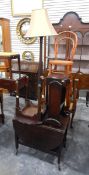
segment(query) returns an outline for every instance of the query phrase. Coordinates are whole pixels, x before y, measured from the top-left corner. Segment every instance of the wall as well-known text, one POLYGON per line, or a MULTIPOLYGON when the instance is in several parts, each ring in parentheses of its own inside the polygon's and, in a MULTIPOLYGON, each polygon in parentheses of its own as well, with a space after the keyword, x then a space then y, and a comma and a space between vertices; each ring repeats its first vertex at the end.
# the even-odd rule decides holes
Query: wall
POLYGON ((55 0, 46 0, 44 1, 44 5, 48 10, 49 16, 51 21, 54 22, 59 22, 59 21, 64 15, 66 13, 70 11, 75 11, 73 12, 79 13, 77 14, 81 17, 79 18, 82 18, 82 21, 87 22, 89 22, 89 1, 87 0, 61 0, 63 1, 55 0))
MULTIPOLYGON (((55 0, 44 0, 44 7, 47 8, 48 12, 49 18, 50 19, 52 23, 57 22, 63 17, 66 12, 73 11, 77 12, 80 17, 81 19, 82 17, 82 21, 87 22, 89 22, 89 0, 61 0, 63 1, 55 0)), ((18 38, 16 32, 16 28, 17 24, 22 17, 13 17, 11 13, 11 0, 0 0, 0 17, 2 17, 9 18, 10 20, 11 39, 12 52, 13 51, 15 51, 21 54, 22 56, 23 51, 24 51, 28 50, 33 52, 35 57, 35 60, 38 60, 39 58, 39 41, 37 40, 36 39, 35 43, 27 45, 22 43, 21 42, 18 38)))

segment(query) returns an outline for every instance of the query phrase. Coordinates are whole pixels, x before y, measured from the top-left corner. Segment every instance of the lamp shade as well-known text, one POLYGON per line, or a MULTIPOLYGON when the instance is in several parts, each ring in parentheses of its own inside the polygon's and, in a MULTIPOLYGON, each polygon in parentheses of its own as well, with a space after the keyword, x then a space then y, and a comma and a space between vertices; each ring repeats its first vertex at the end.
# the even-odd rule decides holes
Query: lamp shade
POLYGON ((27 32, 26 35, 26 37, 36 37, 40 36, 38 37, 44 36, 48 36, 57 35, 57 33, 54 28, 50 22, 50 20, 48 18, 47 10, 43 8, 41 9, 37 9, 32 11, 30 26, 30 27, 27 32))

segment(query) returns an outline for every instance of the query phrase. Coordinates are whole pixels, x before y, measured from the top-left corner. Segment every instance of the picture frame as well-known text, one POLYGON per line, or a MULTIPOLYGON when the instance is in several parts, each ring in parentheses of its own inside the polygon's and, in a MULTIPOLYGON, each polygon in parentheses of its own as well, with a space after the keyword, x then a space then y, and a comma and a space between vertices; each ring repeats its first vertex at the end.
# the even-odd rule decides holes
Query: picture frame
POLYGON ((37 9, 39 9, 43 7, 43 0, 24 0, 26 1, 22 0, 11 0, 11 6, 12 12, 12 16, 26 16, 31 15, 32 10, 37 9))

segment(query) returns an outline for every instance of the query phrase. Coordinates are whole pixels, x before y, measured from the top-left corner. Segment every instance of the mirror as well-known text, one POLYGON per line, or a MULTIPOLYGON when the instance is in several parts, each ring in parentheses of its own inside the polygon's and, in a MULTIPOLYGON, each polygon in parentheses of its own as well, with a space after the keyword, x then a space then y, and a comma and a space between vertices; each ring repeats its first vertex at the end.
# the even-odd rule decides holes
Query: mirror
POLYGON ((34 37, 30 38, 32 37, 25 37, 26 34, 30 26, 30 18, 23 18, 22 21, 21 19, 17 25, 16 31, 19 39, 24 43, 26 44, 30 44, 34 42, 35 42, 36 38, 34 37))
POLYGON ((3 47, 2 38, 2 26, 0 24, 0 51, 3 51, 3 47))
POLYGON ((23 60, 34 61, 34 53, 33 55, 32 51, 24 51, 22 55, 22 58, 25 59, 23 60))

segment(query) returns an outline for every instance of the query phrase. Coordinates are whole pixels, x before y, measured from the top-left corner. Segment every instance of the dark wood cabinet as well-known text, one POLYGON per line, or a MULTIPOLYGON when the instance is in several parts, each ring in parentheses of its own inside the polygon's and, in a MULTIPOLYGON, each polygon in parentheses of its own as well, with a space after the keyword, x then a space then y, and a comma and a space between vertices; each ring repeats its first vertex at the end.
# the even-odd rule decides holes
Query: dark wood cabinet
MULTIPOLYGON (((67 13, 63 16, 63 18, 58 22, 60 23, 54 23, 53 25, 57 32, 58 33, 62 31, 66 31, 70 30, 76 33, 78 37, 78 44, 76 52, 74 59, 73 70, 73 72, 77 72, 80 71, 84 73, 89 73, 89 23, 86 23, 82 22, 82 20, 77 13, 73 12, 69 12, 67 13)), ((48 59, 55 59, 54 51, 54 47, 55 37, 49 37, 48 40, 48 59)), ((60 48, 62 48, 58 50, 58 59, 63 59, 64 55, 63 53, 65 48, 65 46, 63 42, 60 48)))

